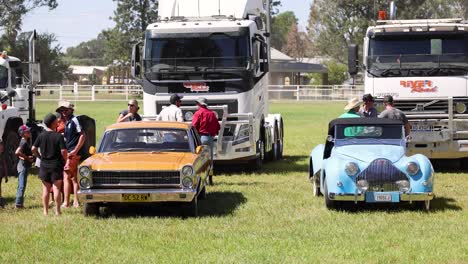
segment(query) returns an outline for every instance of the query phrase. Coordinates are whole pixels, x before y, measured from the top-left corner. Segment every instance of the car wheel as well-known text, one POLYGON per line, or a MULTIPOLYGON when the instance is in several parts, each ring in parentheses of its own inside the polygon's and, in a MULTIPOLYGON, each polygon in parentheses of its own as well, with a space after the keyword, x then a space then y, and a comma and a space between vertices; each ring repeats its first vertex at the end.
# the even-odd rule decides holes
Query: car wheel
POLYGON ((206 186, 205 184, 199 194, 200 201, 201 200, 205 200, 207 198, 206 191, 206 186))
POLYGON ((193 200, 190 202, 186 204, 185 212, 184 212, 186 217, 197 217, 198 215, 198 198, 196 195, 193 200))
POLYGON ((429 200, 425 200, 427 201, 419 201, 415 202, 415 205, 418 210, 430 211, 430 207, 431 201, 429 200))
POLYGON ((336 205, 335 201, 331 200, 329 197, 329 195, 326 180, 324 180, 324 192, 325 200, 325 204, 328 209, 336 209, 336 205))
POLYGON ((8 172, 8 175, 12 176, 13 175, 17 175, 17 166, 18 159, 16 155, 15 156, 15 152, 19 145, 19 138, 15 132, 11 131, 9 131, 6 138, 6 142, 4 148, 4 152, 3 156, 4 156, 8 172))
POLYGON ((317 177, 313 177, 312 179, 313 189, 313 195, 316 197, 320 196, 320 185, 317 179, 315 178, 317 177))
POLYGON ((95 203, 84 203, 84 207, 83 212, 85 216, 97 216, 99 213, 99 204, 95 203))

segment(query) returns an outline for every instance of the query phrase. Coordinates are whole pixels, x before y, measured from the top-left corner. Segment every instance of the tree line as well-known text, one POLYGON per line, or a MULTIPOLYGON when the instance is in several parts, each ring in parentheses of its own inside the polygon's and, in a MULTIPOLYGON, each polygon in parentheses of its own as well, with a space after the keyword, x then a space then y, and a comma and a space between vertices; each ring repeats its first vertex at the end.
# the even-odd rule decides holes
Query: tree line
MULTIPOLYGON (((347 46, 352 43, 361 43, 367 27, 374 23, 378 10, 388 10, 388 1, 380 0, 314 0, 310 7, 309 18, 306 31, 299 31, 298 26, 298 20, 294 13, 290 11, 280 13, 278 8, 282 5, 280 0, 273 0, 271 4, 272 25, 271 46, 298 60, 305 57, 323 57, 329 69, 330 84, 340 84, 347 78, 345 74, 347 57, 347 46)), ((50 33, 40 33, 38 42, 37 53, 42 65, 43 77, 43 82, 59 82, 70 74, 68 68, 70 64, 107 66, 113 64, 128 64, 133 43, 143 40, 145 28, 157 19, 158 0, 113 0, 118 4, 111 18, 115 23, 114 28, 104 30, 94 39, 81 43, 75 47, 70 47, 64 53, 58 44, 55 35, 50 33)), ((58 6, 58 0, 0 0, 0 24, 3 34, 0 38, 0 45, 3 49, 20 58, 27 58, 27 46, 28 32, 21 32, 22 20, 27 13, 39 7, 48 7, 51 11, 58 6)), ((468 0, 397 0, 397 8, 397 19, 468 17, 468 0)))

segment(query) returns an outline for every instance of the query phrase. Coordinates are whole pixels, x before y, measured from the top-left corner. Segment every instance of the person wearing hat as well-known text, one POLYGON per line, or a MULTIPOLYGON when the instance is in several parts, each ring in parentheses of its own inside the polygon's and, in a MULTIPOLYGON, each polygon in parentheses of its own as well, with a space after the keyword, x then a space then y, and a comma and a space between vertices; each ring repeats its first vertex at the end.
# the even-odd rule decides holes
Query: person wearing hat
POLYGON ((220 129, 220 125, 217 117, 215 113, 208 109, 207 99, 200 96, 196 101, 198 108, 197 112, 194 115, 192 121, 192 125, 198 132, 201 137, 201 141, 203 145, 208 145, 210 150, 211 166, 210 174, 209 179, 209 183, 212 184, 213 157, 214 156, 213 149, 213 139, 218 133, 220 129))
POLYGON ((17 209, 24 208, 24 195, 27 182, 28 173, 34 161, 34 157, 32 153, 31 147, 29 142, 31 138, 30 128, 25 125, 21 125, 18 129, 18 133, 21 138, 19 145, 15 152, 15 154, 19 159, 17 166, 18 178, 18 185, 16 197, 16 202, 15 206, 17 209))
POLYGON ((405 137, 409 136, 410 132, 410 126, 407 118, 405 114, 400 110, 394 107, 394 100, 392 96, 388 95, 384 97, 383 102, 385 106, 385 110, 377 116, 380 118, 385 118, 397 120, 401 120, 403 122, 405 130, 405 137))
POLYGON ((347 104, 344 108, 344 109, 346 112, 340 116, 338 117, 341 118, 359 118, 362 116, 358 113, 361 103, 361 101, 356 97, 349 99, 347 104))
POLYGON ((139 108, 138 103, 138 101, 134 99, 131 99, 128 103, 128 109, 124 110, 120 112, 118 117, 116 121, 117 123, 121 122, 136 121, 141 121, 142 119, 140 115, 138 113, 139 108))
POLYGON ((370 94, 364 94, 362 98, 363 104, 364 105, 360 108, 359 113, 362 117, 366 117, 377 118, 378 114, 378 112, 376 108, 374 106, 374 99, 372 95, 370 94))
POLYGON ((177 94, 173 94, 170 98, 170 105, 162 109, 157 118, 157 120, 162 121, 175 121, 182 122, 184 121, 182 111, 180 108, 182 96, 177 94))
POLYGON ((79 207, 78 197, 77 194, 79 187, 77 177, 78 169, 78 165, 81 159, 81 154, 82 148, 85 142, 85 135, 78 120, 74 115, 74 105, 67 101, 60 102, 59 108, 57 108, 57 112, 60 113, 62 118, 65 123, 65 129, 64 134, 68 155, 64 168, 64 186, 63 184, 64 196, 63 207, 68 208, 70 205, 70 196, 72 192, 74 196, 73 207, 79 207))
POLYGON ((34 143, 32 148, 32 152, 34 156, 41 159, 41 164, 39 170, 39 178, 41 179, 43 187, 42 198, 43 211, 44 215, 48 214, 50 192, 52 188, 55 200, 55 215, 61 215, 61 197, 60 192, 63 181, 64 174, 63 172, 65 163, 68 157, 68 153, 65 142, 64 137, 55 131, 58 124, 56 115, 50 113, 45 116, 43 121, 46 126, 46 130, 40 134, 34 143))

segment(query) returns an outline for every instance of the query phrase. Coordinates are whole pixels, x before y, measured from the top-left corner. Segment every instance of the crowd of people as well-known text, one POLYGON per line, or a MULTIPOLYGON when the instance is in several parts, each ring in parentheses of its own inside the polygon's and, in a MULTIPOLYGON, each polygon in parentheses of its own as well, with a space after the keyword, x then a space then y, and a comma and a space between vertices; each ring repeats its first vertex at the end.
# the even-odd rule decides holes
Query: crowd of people
MULTIPOLYGON (((15 207, 19 209, 24 208, 24 199, 27 183, 28 175, 33 165, 38 166, 38 176, 42 183, 42 203, 44 216, 48 214, 51 202, 55 204, 55 214, 60 216, 62 208, 69 208, 72 204, 76 209, 80 206, 77 193, 79 189, 78 178, 78 167, 83 153, 86 136, 78 119, 74 114, 74 105, 67 101, 62 101, 54 112, 48 114, 42 119, 46 129, 32 143, 31 129, 25 125, 19 126, 18 133, 21 138, 20 143, 15 153, 19 160, 17 165, 18 179, 18 185, 15 203, 15 207), (73 194, 73 203, 70 202, 73 194), (52 193, 52 201, 50 198, 52 193)), ((196 102, 199 110, 193 115, 192 124, 201 136, 202 143, 209 146, 211 157, 213 161, 213 139, 218 133, 220 126, 216 114, 208 108, 207 98, 198 98, 196 102)), ((170 105, 162 110, 157 119, 161 121, 168 121, 185 122, 180 108, 183 96, 175 94, 170 97, 170 105)), ((139 108, 138 101, 133 99, 128 102, 128 108, 119 113, 116 122, 124 122, 141 121, 142 117, 138 114, 139 108)), ((1 192, 1 183, 7 174, 5 161, 1 158, 0 163, 0 207, 4 206, 5 202, 1 192)), ((0 155, 4 151, 2 142, 0 138, 0 155)))

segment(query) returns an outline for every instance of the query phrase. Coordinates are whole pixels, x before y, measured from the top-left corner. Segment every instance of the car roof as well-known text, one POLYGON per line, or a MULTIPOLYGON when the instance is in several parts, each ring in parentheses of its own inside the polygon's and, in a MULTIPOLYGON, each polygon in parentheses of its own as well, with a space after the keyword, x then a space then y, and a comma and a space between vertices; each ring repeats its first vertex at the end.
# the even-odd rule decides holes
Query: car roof
POLYGON ((177 122, 153 121, 134 121, 132 122, 122 122, 113 124, 107 127, 106 130, 123 129, 144 128, 163 128, 182 129, 186 130, 191 128, 191 123, 177 122))
POLYGON ((401 125, 404 123, 400 120, 391 119, 385 118, 338 118, 338 119, 331 120, 329 124, 329 128, 330 128, 336 125, 401 125))

